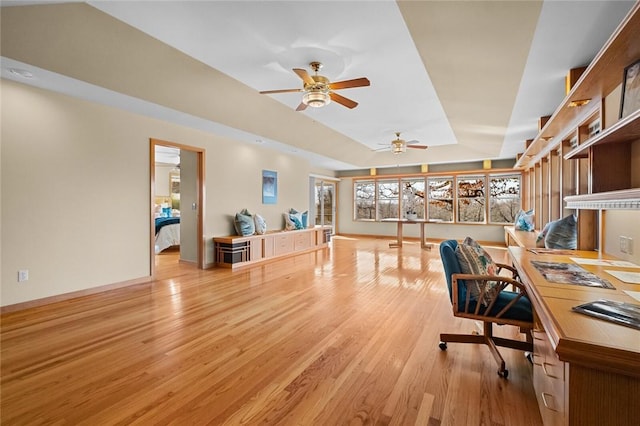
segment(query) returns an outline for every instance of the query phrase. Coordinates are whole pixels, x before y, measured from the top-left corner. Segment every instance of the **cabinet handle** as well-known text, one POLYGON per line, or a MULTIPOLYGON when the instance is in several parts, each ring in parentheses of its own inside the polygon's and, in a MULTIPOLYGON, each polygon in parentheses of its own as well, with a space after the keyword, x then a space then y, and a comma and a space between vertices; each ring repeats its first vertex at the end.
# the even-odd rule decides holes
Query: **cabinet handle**
POLYGON ((546 365, 552 365, 545 362, 544 362, 541 364, 544 374, 551 378, 555 378, 557 379, 558 377, 551 374, 546 370, 546 365))
POLYGON ((546 396, 548 395, 549 397, 553 398, 553 395, 543 392, 541 392, 541 397, 544 405, 547 409, 558 412, 556 411, 559 411, 555 409, 549 406, 549 405, 547 402, 546 396))

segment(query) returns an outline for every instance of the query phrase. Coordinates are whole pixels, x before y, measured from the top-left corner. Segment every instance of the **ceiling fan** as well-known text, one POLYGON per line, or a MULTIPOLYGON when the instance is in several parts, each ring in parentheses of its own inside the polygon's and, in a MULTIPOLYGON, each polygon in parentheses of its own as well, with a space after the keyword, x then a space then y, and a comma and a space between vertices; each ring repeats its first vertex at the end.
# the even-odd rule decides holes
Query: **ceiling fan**
POLYGON ((423 150, 428 148, 428 146, 420 144, 419 141, 415 140, 406 141, 400 138, 400 132, 395 132, 396 137, 397 138, 391 141, 390 147, 383 148, 378 150, 389 150, 395 154, 405 153, 407 148, 414 149, 423 149, 423 150))
POLYGON ((303 96, 302 101, 296 109, 296 111, 300 111, 304 110, 309 106, 317 108, 329 104, 332 100, 350 109, 357 107, 358 103, 334 92, 336 90, 366 86, 370 86, 370 82, 366 77, 336 82, 331 82, 325 77, 317 73, 322 67, 321 62, 311 62, 310 66, 316 75, 309 75, 305 69, 295 68, 293 70, 303 81, 303 87, 299 89, 286 89, 263 91, 259 92, 262 94, 268 94, 294 92, 303 92, 303 96))

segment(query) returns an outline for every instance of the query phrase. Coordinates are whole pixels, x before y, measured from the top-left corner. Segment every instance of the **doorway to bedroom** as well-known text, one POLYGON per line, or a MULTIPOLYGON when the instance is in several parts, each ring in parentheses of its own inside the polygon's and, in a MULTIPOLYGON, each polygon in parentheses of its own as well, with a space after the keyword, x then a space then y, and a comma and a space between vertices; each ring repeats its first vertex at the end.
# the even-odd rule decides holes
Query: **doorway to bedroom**
POLYGON ((151 275, 154 276, 157 263, 177 262, 190 263, 202 269, 204 265, 203 212, 204 160, 204 149, 171 142, 151 139, 150 147, 151 203, 151 275))

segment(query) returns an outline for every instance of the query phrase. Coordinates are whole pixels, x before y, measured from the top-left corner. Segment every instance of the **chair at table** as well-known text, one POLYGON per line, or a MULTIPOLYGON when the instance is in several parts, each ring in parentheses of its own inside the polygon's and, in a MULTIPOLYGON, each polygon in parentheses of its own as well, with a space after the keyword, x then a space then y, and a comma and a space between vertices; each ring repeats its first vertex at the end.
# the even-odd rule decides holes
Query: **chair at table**
MULTIPOLYGON (((483 334, 440 334, 440 348, 446 351, 448 342, 486 344, 499 366, 498 374, 505 379, 508 375, 504 360, 498 351, 497 346, 506 347, 526 351, 533 351, 532 340, 530 332, 533 327, 533 317, 531 304, 526 295, 526 290, 522 283, 512 278, 500 275, 477 275, 463 274, 460 265, 456 252, 458 244, 456 240, 448 240, 440 243, 440 253, 445 273, 454 316, 483 321, 483 334), (526 333, 526 341, 508 339, 494 336, 492 327, 493 323, 519 326, 521 331, 526 333), (473 296, 466 286, 474 281, 478 283, 479 295, 473 296), (496 282, 494 290, 489 289, 488 282, 496 282), (517 291, 507 291, 506 286, 511 286, 517 291)), ((496 263, 497 268, 510 270, 515 275, 515 269, 508 265, 496 263)))

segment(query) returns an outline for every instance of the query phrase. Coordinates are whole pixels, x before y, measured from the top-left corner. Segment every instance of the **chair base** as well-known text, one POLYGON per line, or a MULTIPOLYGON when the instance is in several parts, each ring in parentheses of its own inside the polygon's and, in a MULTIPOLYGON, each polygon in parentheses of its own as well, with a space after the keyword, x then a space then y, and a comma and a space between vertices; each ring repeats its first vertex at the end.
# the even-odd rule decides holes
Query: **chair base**
POLYGON ((527 341, 523 341, 494 337, 492 334, 492 324, 484 322, 484 334, 471 335, 467 334, 448 334, 444 333, 440 334, 440 343, 439 345, 442 350, 447 350, 447 343, 465 343, 482 344, 487 345, 498 366, 498 375, 507 379, 508 373, 504 360, 498 350, 498 346, 531 352, 533 351, 533 345, 529 335, 527 332, 527 341))

